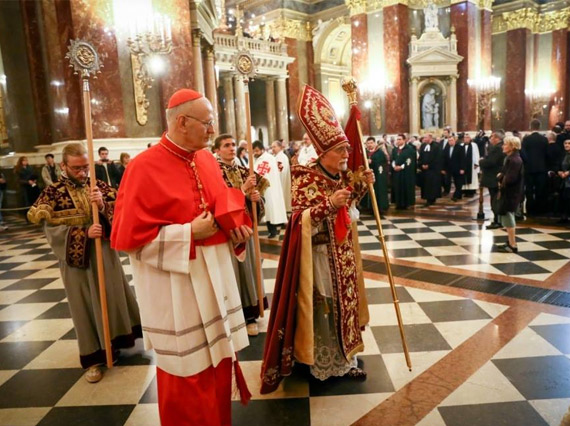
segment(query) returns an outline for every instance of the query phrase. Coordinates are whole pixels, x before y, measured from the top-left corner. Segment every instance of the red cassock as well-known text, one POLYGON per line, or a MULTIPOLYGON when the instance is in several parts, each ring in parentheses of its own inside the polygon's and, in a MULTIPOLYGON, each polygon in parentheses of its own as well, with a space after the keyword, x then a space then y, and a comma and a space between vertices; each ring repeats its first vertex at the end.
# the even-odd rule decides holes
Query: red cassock
MULTIPOLYGON (((219 165, 211 153, 205 150, 188 152, 171 142, 164 133, 160 143, 145 151, 132 160, 123 177, 115 208, 115 214, 111 239, 112 248, 126 252, 135 250, 153 241, 158 236, 161 226, 189 223, 206 210, 221 217, 226 213, 216 208, 216 200, 222 200, 224 206, 234 206, 241 194, 241 205, 245 206, 241 192, 231 194, 222 177, 219 165)), ((231 359, 227 358, 215 367, 211 367, 195 375, 187 377, 174 376, 157 367, 157 381, 160 417, 162 425, 229 425, 231 421, 231 359)), ((227 231, 221 229, 208 239, 192 242, 190 257, 195 256, 195 245, 216 245, 228 242, 227 231)), ((247 387, 236 360, 234 364, 237 381, 244 401, 248 399, 247 387)), ((220 221, 240 226, 243 210, 231 219, 220 221)))

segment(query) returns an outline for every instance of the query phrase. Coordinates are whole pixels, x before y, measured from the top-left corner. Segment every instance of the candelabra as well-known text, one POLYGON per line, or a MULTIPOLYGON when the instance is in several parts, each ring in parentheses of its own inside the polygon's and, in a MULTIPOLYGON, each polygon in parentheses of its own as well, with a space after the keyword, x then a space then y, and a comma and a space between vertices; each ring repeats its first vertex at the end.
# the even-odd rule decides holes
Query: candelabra
MULTIPOLYGON (((479 129, 484 129, 484 121, 487 111, 492 111, 492 107, 495 97, 499 90, 501 78, 492 76, 484 78, 472 79, 468 79, 467 84, 475 90, 477 98, 479 129)), ((479 192, 479 209, 475 220, 484 220, 485 218, 483 203, 484 200, 483 187, 480 187, 479 192)))
POLYGON ((492 103, 494 102, 495 96, 498 92, 500 87, 501 78, 492 76, 484 78, 472 79, 468 79, 467 84, 475 90, 477 98, 479 130, 484 127, 484 119, 487 112, 492 110, 492 103))
POLYGON ((529 97, 531 108, 531 117, 534 119, 544 115, 545 110, 548 108, 548 104, 552 95, 554 92, 554 90, 550 88, 539 88, 537 89, 526 89, 525 94, 529 97))
POLYGON ((371 79, 367 79, 360 84, 360 95, 364 102, 364 107, 373 111, 374 123, 377 129, 380 130, 382 126, 382 117, 381 113, 382 103, 382 98, 388 89, 392 87, 386 80, 385 76, 384 75, 371 79))
POLYGON ((137 122, 141 125, 145 125, 148 119, 148 110, 150 103, 146 96, 146 91, 152 87, 153 78, 149 70, 150 65, 157 71, 161 68, 163 64, 160 56, 167 55, 172 52, 171 22, 169 18, 158 14, 152 14, 139 19, 133 20, 130 29, 130 36, 127 40, 127 44, 131 55, 131 59, 136 116, 137 122))
POLYGON ((554 99, 553 103, 553 107, 555 107, 557 111, 558 119, 559 121, 563 120, 564 110, 564 98, 561 96, 556 96, 554 99))

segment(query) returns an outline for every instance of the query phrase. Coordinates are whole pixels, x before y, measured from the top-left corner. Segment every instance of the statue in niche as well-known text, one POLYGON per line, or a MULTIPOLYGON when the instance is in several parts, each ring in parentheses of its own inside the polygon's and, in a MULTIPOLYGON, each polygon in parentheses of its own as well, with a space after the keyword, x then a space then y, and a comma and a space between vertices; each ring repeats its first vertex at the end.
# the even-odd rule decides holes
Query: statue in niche
POLYGON ((425 22, 425 28, 426 30, 431 29, 439 29, 438 22, 438 8, 434 3, 430 3, 424 10, 425 22))
POLYGON ((439 127, 439 104, 437 103, 436 102, 434 106, 433 121, 434 127, 439 127))
POLYGON ((423 97, 422 104, 422 128, 426 129, 437 128, 439 124, 439 105, 436 99, 436 90, 432 87, 426 91, 423 97))

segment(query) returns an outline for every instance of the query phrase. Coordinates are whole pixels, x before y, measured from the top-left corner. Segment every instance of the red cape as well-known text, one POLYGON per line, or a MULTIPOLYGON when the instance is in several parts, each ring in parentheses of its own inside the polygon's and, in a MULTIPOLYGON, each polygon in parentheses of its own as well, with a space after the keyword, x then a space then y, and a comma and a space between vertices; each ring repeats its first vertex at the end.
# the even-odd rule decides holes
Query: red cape
POLYGON ((283 377, 291 374, 293 363, 294 339, 296 323, 297 291, 299 281, 301 258, 301 226, 302 212, 294 212, 287 226, 280 256, 268 326, 264 350, 261 375, 262 383, 260 394, 266 394, 276 390, 283 377))
MULTIPOLYGON (((224 196, 227 189, 217 162, 212 154, 205 150, 190 152, 184 150, 168 140, 164 134, 160 143, 137 155, 129 164, 122 179, 115 207, 115 212, 111 240, 112 247, 117 250, 130 251, 147 244, 157 237, 160 227, 168 225, 189 223, 202 212, 200 194, 193 171, 188 160, 193 159, 203 188, 204 199, 208 204, 208 210, 213 213, 215 209, 215 201, 218 196, 224 196)), ((228 237, 220 230, 206 240, 195 241, 197 245, 213 245, 226 242, 228 237)))

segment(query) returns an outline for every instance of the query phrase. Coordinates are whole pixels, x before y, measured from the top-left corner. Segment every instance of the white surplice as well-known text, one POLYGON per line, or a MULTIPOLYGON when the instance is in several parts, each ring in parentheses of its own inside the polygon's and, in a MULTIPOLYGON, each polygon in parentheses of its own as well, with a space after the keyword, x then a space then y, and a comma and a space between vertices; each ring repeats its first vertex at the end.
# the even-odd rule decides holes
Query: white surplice
POLYGON ((276 225, 283 224, 287 222, 286 208, 283 193, 280 174, 278 168, 277 161, 274 156, 266 152, 255 159, 254 166, 255 171, 269 181, 270 185, 266 190, 264 195, 265 201, 265 217, 261 219, 261 222, 269 222, 276 225))
POLYGON ((291 213, 291 183, 290 164, 289 159, 286 154, 282 151, 281 151, 275 155, 276 161, 282 165, 280 173, 282 188, 285 203, 286 211, 291 213))
POLYGON ((233 273, 231 243, 196 247, 196 259, 190 259, 191 225, 187 223, 170 225, 162 227, 156 239, 139 249, 129 253, 134 279, 137 298, 141 311, 145 349, 154 349, 158 367, 170 374, 184 377, 197 374, 212 365, 217 366, 225 357, 235 359, 236 352, 249 345, 238 287, 233 273))

